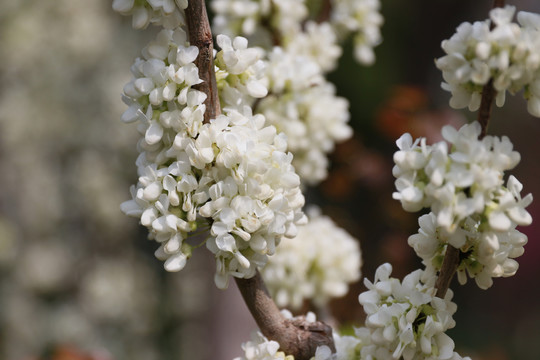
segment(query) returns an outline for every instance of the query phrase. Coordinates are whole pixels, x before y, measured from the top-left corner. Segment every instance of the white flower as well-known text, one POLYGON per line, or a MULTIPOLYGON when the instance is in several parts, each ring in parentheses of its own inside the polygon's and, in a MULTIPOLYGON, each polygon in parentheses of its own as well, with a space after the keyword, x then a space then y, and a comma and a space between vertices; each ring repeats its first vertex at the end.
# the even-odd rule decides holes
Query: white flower
POLYGON ((113 0, 112 6, 114 10, 123 15, 132 15, 132 28, 139 29, 144 29, 151 23, 169 29, 174 29, 185 24, 185 17, 184 10, 187 6, 187 1, 177 0, 145 0, 141 1, 129 0, 113 0))
POLYGON ((349 119, 348 104, 346 100, 335 95, 335 88, 324 80, 319 66, 305 57, 293 54, 276 47, 269 55, 269 61, 267 65, 267 72, 270 94, 259 102, 256 111, 264 114, 269 124, 273 125, 287 136, 288 150, 294 154, 293 164, 302 178, 303 183, 315 185, 327 176, 327 163, 326 154, 333 150, 335 142, 342 141, 352 136, 352 131, 347 123, 349 119))
MULTIPOLYGON (((392 269, 389 264, 384 264, 377 269, 374 283, 364 280, 366 286, 369 290, 359 295, 359 300, 367 314, 366 325, 369 331, 372 345, 362 349, 364 357, 368 353, 385 355, 380 358, 412 360, 410 359, 452 359, 454 343, 444 332, 456 325, 452 317, 458 307, 451 301, 452 291, 448 292, 444 299, 434 297, 435 291, 434 285, 435 277, 418 270, 406 276, 402 282, 390 276, 392 269)), ((366 329, 359 333, 366 333, 366 329)))
MULTIPOLYGON (((291 165, 292 154, 287 153, 284 135, 277 133, 275 127, 265 126, 264 115, 252 115, 250 108, 241 102, 223 109, 224 114, 203 125, 206 95, 191 87, 201 82, 194 61, 198 54, 197 48, 188 45, 185 34, 181 29, 161 31, 143 51, 143 58, 137 60, 132 67, 133 79, 124 88, 124 98, 129 107, 123 117, 125 121, 135 121, 142 136, 138 144, 140 155, 137 160, 139 179, 137 186, 132 189, 132 200, 123 203, 121 207, 126 214, 140 218, 141 224, 149 228, 149 237, 161 244, 154 255, 164 261, 165 270, 178 272, 185 266, 194 249, 185 240, 197 229, 209 229, 211 236, 205 244, 216 256, 216 284, 221 288, 227 287, 229 275, 247 278, 253 276, 257 267, 265 264, 268 254, 272 254, 283 237, 296 236, 296 225, 305 221, 301 209, 304 199, 299 187, 300 179, 291 165)), ((259 52, 248 48, 246 39, 237 38, 232 42, 224 35, 218 40, 223 49, 218 55, 217 63, 224 68, 218 72, 228 89, 246 93, 246 96, 262 95, 255 84, 263 73, 258 58, 259 52)))
POLYGON ((282 359, 284 360, 290 358, 286 356, 283 352, 278 352, 280 345, 275 341, 269 340, 259 332, 253 332, 252 335, 252 340, 242 344, 242 350, 244 351, 244 355, 240 357, 235 358, 234 360, 273 360, 282 359))
POLYGON ((370 65, 374 63, 375 59, 373 48, 381 43, 382 39, 380 32, 380 28, 383 23, 383 18, 379 11, 380 7, 380 0, 338 0, 333 2, 333 7, 331 15, 330 22, 337 32, 342 37, 350 33, 353 33, 354 50, 354 54, 357 61, 364 65, 370 65))
MULTIPOLYGON (((425 138, 412 142, 412 138, 407 133, 398 140, 399 151, 394 154, 395 166, 392 173, 396 176, 396 187, 398 191, 393 198, 400 200, 407 211, 416 211, 424 207, 431 207, 437 218, 438 225, 443 227, 449 232, 455 231, 461 221, 470 215, 486 213, 494 197, 500 198, 501 188, 503 181, 504 171, 515 167, 520 159, 519 153, 513 150, 512 144, 506 137, 500 138, 488 136, 479 141, 480 126, 476 121, 457 130, 449 126, 442 128, 443 137, 451 144, 451 151, 445 141, 429 146, 425 144, 425 138)), ((531 201, 528 196, 521 204, 526 207, 531 201)), ((518 216, 519 210, 515 210, 514 216, 518 216)))
POLYGON ((467 282, 467 277, 474 278, 479 288, 486 289, 492 286, 492 278, 513 276, 517 271, 518 263, 513 259, 520 256, 524 253, 523 247, 527 242, 527 236, 515 229, 516 224, 512 223, 509 229, 502 231, 491 229, 478 216, 468 217, 454 233, 448 233, 444 228, 436 226, 437 220, 433 213, 422 215, 419 220, 420 229, 418 233, 410 236, 408 241, 429 271, 433 273, 440 270, 448 245, 460 249, 460 262, 457 273, 459 282, 463 284, 467 282))
POLYGON ((332 219, 311 211, 309 224, 299 227, 297 237, 289 239, 284 239, 271 257, 261 273, 270 292, 275 299, 278 306, 296 309, 300 308, 305 300, 310 299, 318 306, 324 306, 331 298, 345 295, 348 289, 348 283, 358 280, 360 276, 361 256, 358 242, 342 229, 336 226, 332 219))
POLYGON ((477 110, 480 104, 481 93, 483 86, 491 80, 496 91, 496 104, 500 107, 505 103, 506 90, 513 94, 523 89, 525 97, 528 101, 529 113, 539 117, 539 95, 535 85, 537 81, 540 67, 540 54, 538 46, 540 42, 538 24, 538 15, 530 13, 518 13, 519 24, 511 22, 516 8, 510 5, 503 8, 495 8, 489 13, 494 26, 490 30, 490 21, 461 24, 451 39, 443 41, 442 46, 447 55, 436 60, 436 65, 443 73, 444 82, 443 89, 451 92, 452 96, 450 103, 451 107, 460 108, 468 107, 472 111, 477 110))
POLYGON ((308 21, 305 25, 305 30, 290 38, 290 41, 284 46, 289 53, 293 53, 303 57, 308 58, 318 64, 323 72, 327 72, 334 69, 337 61, 342 53, 342 49, 337 43, 337 38, 335 31, 329 23, 325 23, 318 24, 312 21, 308 21))
POLYGON ((260 58, 264 56, 264 52, 260 49, 252 48, 247 48, 248 43, 246 38, 240 37, 236 37, 233 41, 228 37, 224 35, 218 35, 217 40, 219 46, 222 50, 217 53, 215 65, 219 69, 216 74, 217 81, 217 85, 221 93, 221 97, 225 106, 224 110, 231 109, 241 110, 246 105, 250 106, 255 98, 262 98, 267 95, 268 91, 265 76, 265 64, 260 58))
POLYGON ((302 22, 307 19, 308 11, 304 0, 277 0, 265 1, 243 0, 214 0, 211 4, 213 12, 217 15, 214 17, 213 28, 218 33, 222 33, 231 36, 241 35, 250 37, 257 45, 265 45, 272 44, 272 39, 275 33, 279 34, 279 39, 293 37, 300 31, 302 22), (262 25, 263 20, 268 27, 262 25))

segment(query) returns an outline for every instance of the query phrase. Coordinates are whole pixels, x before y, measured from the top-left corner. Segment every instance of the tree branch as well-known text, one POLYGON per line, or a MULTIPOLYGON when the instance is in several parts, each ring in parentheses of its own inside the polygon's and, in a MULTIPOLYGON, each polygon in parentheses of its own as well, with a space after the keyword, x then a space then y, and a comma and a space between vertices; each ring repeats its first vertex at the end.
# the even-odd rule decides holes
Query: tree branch
POLYGON ((331 13, 332 13, 332 1, 330 0, 323 0, 321 6, 321 8, 316 20, 318 24, 329 21, 331 13))
POLYGON ((456 248, 449 244, 448 243, 442 266, 435 284, 435 288, 437 289, 436 296, 440 298, 444 298, 451 282, 458 268, 460 261, 460 250, 456 248))
MULTIPOLYGON (((442 298, 444 297, 448 289, 452 279, 456 272, 460 263, 460 250, 448 244, 443 262, 435 286, 437 290, 436 296, 442 298)), ((477 119, 481 126, 480 140, 487 134, 487 130, 491 116, 491 112, 494 96, 495 98, 495 90, 493 86, 493 81, 491 78, 488 83, 482 88, 482 96, 477 119)), ((503 7, 505 6, 505 0, 494 0, 492 8, 503 7)), ((494 26, 492 22, 490 29, 491 31, 494 26)))
POLYGON ((477 119, 481 126, 480 138, 483 138, 487 134, 487 130, 489 122, 491 116, 491 112, 494 96, 495 98, 495 90, 493 86, 493 81, 491 78, 488 83, 483 87, 482 91, 482 95, 480 107, 478 111, 478 115, 477 119))
POLYGON ((199 76, 204 82, 193 87, 203 92, 208 96, 205 101, 206 109, 204 116, 204 122, 208 122, 209 120, 217 117, 221 112, 215 75, 213 56, 213 40, 204 0, 190 0, 185 11, 190 44, 199 48, 199 54, 195 62, 195 64, 199 70, 199 76))
POLYGON ((277 341, 280 345, 280 349, 288 355, 293 355, 296 360, 308 360, 313 357, 318 346, 327 345, 335 353, 335 348, 332 336, 332 328, 321 322, 309 323, 302 318, 293 320, 285 319, 270 296, 266 288, 258 270, 256 274, 253 278, 245 279, 235 278, 238 287, 249 309, 261 331, 267 338, 277 341))

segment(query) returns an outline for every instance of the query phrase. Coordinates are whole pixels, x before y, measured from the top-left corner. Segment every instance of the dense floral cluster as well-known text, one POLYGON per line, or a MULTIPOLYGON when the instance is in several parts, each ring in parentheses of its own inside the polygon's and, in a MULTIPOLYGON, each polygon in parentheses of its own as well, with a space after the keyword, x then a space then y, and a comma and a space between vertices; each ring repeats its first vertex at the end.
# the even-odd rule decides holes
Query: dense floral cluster
POLYGON ((420 270, 415 271, 405 277, 402 282, 394 278, 390 278, 392 268, 390 264, 383 264, 377 269, 373 283, 366 279, 364 281, 368 291, 360 294, 359 299, 367 315, 366 328, 357 329, 356 335, 366 343, 361 349, 361 359, 398 359, 402 358, 406 360, 417 359, 454 359, 454 342, 444 332, 456 325, 452 317, 458 307, 451 300, 452 292, 448 291, 444 299, 435 297, 435 277, 420 270), (369 335, 370 345, 365 339, 369 335))
MULTIPOLYGON (((137 160, 139 182, 132 190, 133 199, 122 204, 122 210, 129 215, 140 217, 142 225, 148 227, 150 237, 162 244, 155 255, 165 260, 165 268, 170 271, 177 271, 183 268, 193 248, 184 241, 190 232, 209 226, 212 237, 205 243, 217 258, 216 285, 221 288, 227 287, 229 275, 248 278, 254 275, 256 267, 264 265, 267 255, 272 253, 283 236, 293 237, 296 232, 295 224, 303 221, 302 207, 304 200, 299 188, 300 181, 291 164, 292 155, 286 153, 286 141, 283 135, 278 135, 274 127, 266 127, 263 115, 252 115, 249 107, 225 109, 225 114, 203 125, 206 95, 191 87, 201 82, 194 61, 198 54, 197 48, 187 44, 184 32, 180 29, 162 31, 143 51, 143 58, 137 59, 132 69, 134 77, 124 88, 125 99, 129 106, 123 116, 125 122, 139 121, 138 129, 143 136, 138 145, 141 154, 137 160)), ((244 91, 253 96, 264 96, 265 92, 249 71, 258 59, 247 48, 246 40, 221 37, 219 43, 224 49, 217 54, 225 79, 231 76, 241 76, 244 81, 236 81, 238 95, 244 91)))
POLYGON ((382 40, 380 32, 380 28, 383 23, 383 18, 379 11, 380 7, 380 0, 333 0, 332 4, 334 8, 331 15, 330 22, 340 36, 342 37, 347 34, 352 34, 354 46, 354 54, 357 61, 365 65, 372 65, 375 61, 375 56, 373 48, 379 44, 382 40))
POLYGON ((185 24, 185 15, 183 11, 187 6, 188 0, 113 0, 112 7, 116 11, 123 15, 132 16, 132 26, 136 29, 144 29, 150 24, 161 26, 167 29, 174 29, 185 24))
POLYGON ((456 33, 448 40, 443 41, 442 46, 447 55, 436 61, 437 67, 442 70, 444 79, 443 88, 453 93, 449 104, 455 108, 469 107, 471 111, 477 110, 480 105, 482 87, 492 80, 496 94, 496 102, 499 107, 505 103, 506 90, 513 94, 524 89, 524 95, 528 102, 528 110, 532 115, 540 117, 540 15, 526 12, 519 12, 517 16, 518 23, 511 22, 515 12, 515 6, 508 6, 504 8, 495 8, 490 13, 491 20, 472 23, 465 22, 458 27, 456 33))
MULTIPOLYGON (((347 123, 349 118, 347 101, 335 95, 335 88, 324 78, 324 73, 334 68, 341 53, 341 48, 337 43, 336 30, 329 21, 318 23, 307 20, 308 13, 305 1, 244 1, 216 0, 211 3, 215 12, 214 27, 227 34, 241 34, 247 36, 266 50, 259 54, 266 64, 256 66, 258 72, 264 71, 264 78, 257 74, 258 78, 268 87, 269 93, 262 101, 252 101, 253 111, 264 115, 269 123, 288 136, 288 150, 294 154, 293 163, 304 184, 315 185, 327 176, 327 153, 333 150, 335 142, 343 141, 353 134, 347 123)), ((346 21, 343 18, 341 22, 352 26, 352 20, 346 21)), ((345 6, 342 2, 340 9, 345 6)))
POLYGON ((384 20, 379 12, 380 0, 337 0, 331 1, 331 12, 322 5, 317 23, 309 19, 308 3, 304 0, 285 1, 281 0, 262 1, 256 0, 213 0, 211 4, 216 15, 213 26, 218 32, 232 36, 239 35, 248 36, 255 44, 268 48, 274 45, 280 45, 288 52, 314 58, 321 67, 326 71, 333 69, 337 59, 341 54, 341 49, 335 42, 352 34, 355 48, 355 58, 364 65, 371 65, 375 59, 373 48, 381 42, 380 27, 384 20))
POLYGON ((525 209, 532 201, 532 194, 521 198, 522 185, 512 175, 504 186, 504 171, 512 168, 521 160, 518 152, 514 151, 509 139, 487 136, 480 140, 480 126, 477 122, 464 126, 458 131, 448 126, 443 129, 443 137, 452 145, 449 151, 447 142, 441 142, 428 146, 423 138, 413 142, 409 134, 403 135, 397 142, 400 149, 394 156, 395 165, 393 172, 396 177, 396 192, 394 198, 399 199, 406 210, 415 212, 423 207, 431 207, 431 213, 420 220, 421 228, 420 234, 411 236, 409 242, 429 269, 439 270, 447 245, 460 249, 462 261, 459 278, 461 282, 465 281, 465 271, 474 278, 481 288, 491 287, 492 277, 511 276, 517 269, 517 263, 512 259, 522 254, 527 237, 516 230, 516 225, 529 225, 533 219, 525 209))
POLYGON ((297 309, 301 307, 305 299, 311 299, 317 306, 324 306, 331 298, 345 295, 348 289, 348 283, 358 280, 360 276, 361 256, 358 241, 341 228, 337 227, 331 219, 313 212, 309 217, 309 224, 298 228, 298 235, 293 239, 284 239, 276 250, 275 254, 269 258, 267 265, 262 270, 262 275, 269 290, 278 306, 297 309))
POLYGON ((258 104, 255 111, 264 115, 269 123, 287 135, 288 150, 294 154, 293 164, 304 183, 314 185, 326 178, 328 164, 327 153, 333 150, 335 142, 342 141, 352 136, 352 130, 347 124, 349 119, 348 102, 343 98, 336 96, 334 86, 325 80, 317 64, 307 58, 285 52, 280 48, 275 48, 269 55, 266 72, 270 94, 262 99, 258 104))

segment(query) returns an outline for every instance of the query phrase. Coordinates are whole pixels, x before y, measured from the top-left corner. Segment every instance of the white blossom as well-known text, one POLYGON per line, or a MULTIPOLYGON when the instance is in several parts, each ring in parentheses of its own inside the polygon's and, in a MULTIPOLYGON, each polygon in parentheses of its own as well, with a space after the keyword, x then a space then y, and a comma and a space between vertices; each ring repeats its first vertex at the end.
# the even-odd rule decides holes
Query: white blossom
POLYGON ((289 53, 293 53, 310 59, 319 65, 322 71, 327 72, 333 70, 336 66, 338 60, 342 53, 342 49, 337 42, 337 36, 333 27, 327 21, 319 24, 313 21, 308 21, 305 25, 305 30, 290 38, 285 47, 289 53))
POLYGON ((113 10, 123 15, 132 16, 132 26, 136 29, 144 29, 150 24, 161 26, 167 29, 174 29, 185 24, 185 17, 184 10, 187 6, 187 0, 144 0, 140 1, 132 0, 113 0, 112 4, 113 10))
POLYGON ((330 22, 336 30, 342 37, 351 33, 353 34, 354 51, 354 55, 357 61, 364 65, 372 65, 375 60, 375 56, 373 48, 381 43, 382 39, 380 31, 380 28, 383 23, 383 18, 380 12, 380 0, 337 0, 332 2, 333 9, 330 18, 330 22))
POLYGON ((436 226, 436 218, 432 212, 419 218, 420 232, 409 237, 408 241, 429 271, 433 273, 440 270, 448 245, 460 249, 460 262, 457 272, 458 279, 461 284, 466 283, 468 277, 473 278, 480 288, 486 289, 492 286, 492 278, 513 276, 517 270, 519 264, 513 259, 520 256, 525 252, 523 247, 527 242, 527 236, 515 229, 516 224, 512 223, 509 228, 502 231, 489 228, 488 224, 482 222, 481 217, 475 216, 468 217, 454 233, 449 233, 443 228, 436 226))
POLYGON ((358 280, 360 276, 361 256, 358 241, 352 237, 344 230, 336 226, 331 219, 316 212, 312 211, 309 216, 309 224, 299 227, 297 237, 289 239, 284 239, 261 272, 267 286, 278 306, 296 309, 300 308, 305 300, 311 299, 317 306, 324 306, 331 298, 345 295, 348 289, 348 283, 358 280))
POLYGON ((452 291, 448 291, 444 299, 435 297, 435 277, 420 270, 415 271, 404 278, 402 282, 390 276, 392 269, 391 264, 383 264, 377 269, 373 283, 366 279, 364 281, 368 290, 360 295, 359 299, 367 315, 366 324, 367 330, 360 329, 356 334, 365 337, 369 330, 371 345, 362 348, 362 358, 371 359, 398 359, 402 358, 406 360, 417 359, 451 359, 453 355, 454 341, 444 332, 456 325, 452 317, 458 307, 451 301, 452 291))
POLYGON ((304 183, 314 185, 324 179, 327 175, 327 154, 333 150, 335 143, 349 138, 352 134, 352 130, 347 124, 349 119, 348 102, 343 98, 336 96, 334 86, 324 80, 319 66, 305 57, 289 53, 277 47, 269 54, 269 61, 267 65, 267 74, 270 94, 259 102, 256 111, 264 114, 269 124, 273 125, 287 136, 288 148, 294 155, 293 163, 304 183))
POLYGON ((244 355, 236 358, 233 360, 275 360, 280 359, 285 360, 291 360, 292 356, 287 356, 284 352, 278 351, 280 346, 278 342, 269 340, 259 331, 252 333, 252 337, 251 341, 246 342, 242 344, 242 350, 244 351, 244 355))
POLYGON ((515 151, 509 139, 505 137, 486 136, 480 140, 480 125, 476 121, 457 130, 447 125, 442 129, 443 136, 451 145, 450 149, 445 141, 426 146, 425 139, 418 139, 413 143, 410 134, 403 135, 397 142, 399 149, 394 156, 395 165, 393 169, 397 191, 393 196, 401 202, 406 211, 416 211, 430 206, 437 219, 437 225, 443 227, 450 233, 454 232, 462 220, 473 214, 498 215, 501 211, 507 214, 512 214, 523 225, 530 221, 524 209, 532 201, 532 197, 528 196, 522 200, 516 192, 518 187, 513 186, 513 196, 502 190, 504 172, 516 166, 521 156, 515 151), (504 207, 498 206, 492 213, 493 202, 509 198, 517 200, 504 202, 504 207))
POLYGON ((212 0, 211 5, 212 9, 216 15, 213 21, 213 29, 218 33, 222 33, 231 36, 236 36, 240 35, 249 37, 254 44, 268 48, 273 45, 273 38, 278 37, 279 39, 292 38, 301 31, 302 22, 307 19, 308 11, 305 0, 212 0))
POLYGON ((535 116, 540 116, 540 94, 537 87, 540 65, 540 31, 538 27, 538 14, 523 12, 518 13, 518 23, 511 22, 515 12, 515 6, 491 9, 489 20, 479 21, 472 24, 465 22, 458 27, 456 33, 448 40, 442 41, 442 47, 446 55, 436 60, 436 65, 443 73, 444 82, 441 87, 451 93, 450 105, 455 108, 462 108, 467 107, 472 111, 478 110, 480 103, 482 87, 492 80, 496 95, 496 103, 499 107, 504 104, 507 91, 513 94, 524 89, 524 95, 528 102, 528 108, 530 113, 535 116))
MULTIPOLYGON (((138 145, 140 155, 137 160, 139 179, 137 186, 132 188, 132 200, 123 203, 121 207, 126 214, 140 218, 141 224, 149 229, 149 237, 161 244, 155 256, 165 261, 165 270, 178 272, 185 266, 194 248, 185 240, 196 230, 210 230, 210 236, 205 245, 216 257, 216 285, 221 288, 227 287, 229 275, 247 278, 253 276, 257 267, 265 264, 268 255, 273 253, 283 237, 296 236, 296 225, 305 221, 301 209, 304 199, 299 187, 300 179, 291 164, 292 154, 286 152, 287 145, 283 134, 278 134, 274 127, 265 125, 264 115, 252 115, 250 108, 240 102, 223 110, 224 114, 203 125, 205 95, 191 87, 201 82, 197 69, 193 63, 198 53, 197 48, 187 45, 184 31, 179 29, 162 31, 143 51, 143 58, 137 60, 131 69, 135 78, 124 87, 125 99, 129 106, 123 116, 123 121, 136 121, 142 137, 138 145)), ((222 35, 217 41, 223 49, 216 54, 221 83, 240 93, 251 91, 250 81, 257 81, 258 52, 247 48, 247 40, 240 38, 230 39, 222 35)))
POLYGON ((417 211, 425 207, 431 208, 431 212, 419 219, 420 228, 419 233, 410 237, 409 242, 429 270, 434 272, 439 270, 447 247, 452 246, 460 250, 461 263, 458 272, 458 280, 463 284, 469 275, 483 289, 490 287, 494 277, 505 277, 515 275, 518 265, 514 258, 523 254, 523 246, 527 240, 526 236, 517 230, 515 226, 531 224, 532 218, 525 208, 532 202, 532 194, 521 197, 522 184, 512 175, 504 186, 504 172, 516 166, 520 158, 507 137, 484 136, 480 141, 480 125, 476 121, 457 130, 447 125, 441 132, 446 142, 426 146, 425 139, 418 139, 414 142, 409 134, 403 135, 397 142, 399 149, 394 155, 395 166, 393 172, 396 177, 396 190, 394 198, 400 200, 406 211, 417 211))
POLYGON ((213 27, 217 32, 233 36, 241 35, 246 36, 257 45, 261 46, 268 50, 273 46, 278 45, 284 48, 287 52, 300 54, 319 64, 324 72, 334 69, 337 58, 341 55, 342 51, 337 41, 343 41, 349 34, 353 35, 355 57, 361 64, 372 65, 375 59, 373 48, 381 42, 380 27, 384 21, 379 11, 380 5, 380 0, 345 0, 333 1, 329 14, 320 14, 323 18, 318 20, 318 25, 310 15, 308 9, 309 3, 304 0, 266 0, 262 1, 250 0, 212 0, 211 5, 215 13, 213 27))

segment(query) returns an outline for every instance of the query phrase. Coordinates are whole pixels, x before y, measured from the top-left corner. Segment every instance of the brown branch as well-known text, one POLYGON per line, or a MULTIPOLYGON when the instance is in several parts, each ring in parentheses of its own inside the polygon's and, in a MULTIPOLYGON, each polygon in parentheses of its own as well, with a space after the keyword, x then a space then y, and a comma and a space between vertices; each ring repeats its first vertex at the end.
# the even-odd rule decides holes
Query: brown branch
POLYGON ((493 86, 493 81, 491 78, 488 83, 483 87, 482 91, 482 95, 480 107, 478 111, 478 115, 477 119, 481 126, 480 140, 487 134, 487 130, 491 116, 491 111, 493 102, 495 95, 495 90, 493 86))
MULTIPOLYGON (((436 282, 435 287, 437 290, 436 296, 442 298, 444 297, 455 274, 460 263, 460 250, 448 244, 444 259, 436 282)), ((481 126, 481 132, 479 138, 483 138, 487 133, 487 130, 491 116, 491 111, 495 94, 495 90, 493 86, 493 81, 491 78, 488 83, 483 87, 482 92, 481 102, 478 113, 477 119, 481 126)), ((505 3, 505 0, 494 0, 492 8, 504 7, 505 3)), ((493 29, 494 25, 492 22, 491 26, 491 30, 493 29)))
POLYGON ((442 266, 435 284, 435 288, 437 289, 436 296, 440 298, 444 298, 448 289, 452 279, 456 272, 460 262, 460 250, 448 244, 442 266))
POLYGON ((213 40, 204 0, 190 0, 185 11, 188 28, 189 38, 190 44, 199 48, 199 54, 195 62, 195 64, 199 70, 199 77, 204 81, 193 88, 205 93, 208 97, 205 101, 206 109, 204 116, 204 123, 215 118, 221 113, 214 68, 213 55, 213 40))
POLYGON ((249 309, 261 331, 267 338, 277 341, 280 345, 280 349, 288 355, 293 355, 296 360, 308 360, 313 357, 318 346, 327 345, 335 353, 335 348, 332 336, 332 329, 327 325, 321 322, 309 323, 302 319, 297 319, 293 320, 285 319, 270 296, 266 288, 258 270, 254 278, 244 279, 235 278, 238 287, 249 309))
POLYGON ((332 11, 332 1, 330 0, 323 0, 321 6, 321 8, 316 20, 318 24, 329 21, 332 11))

